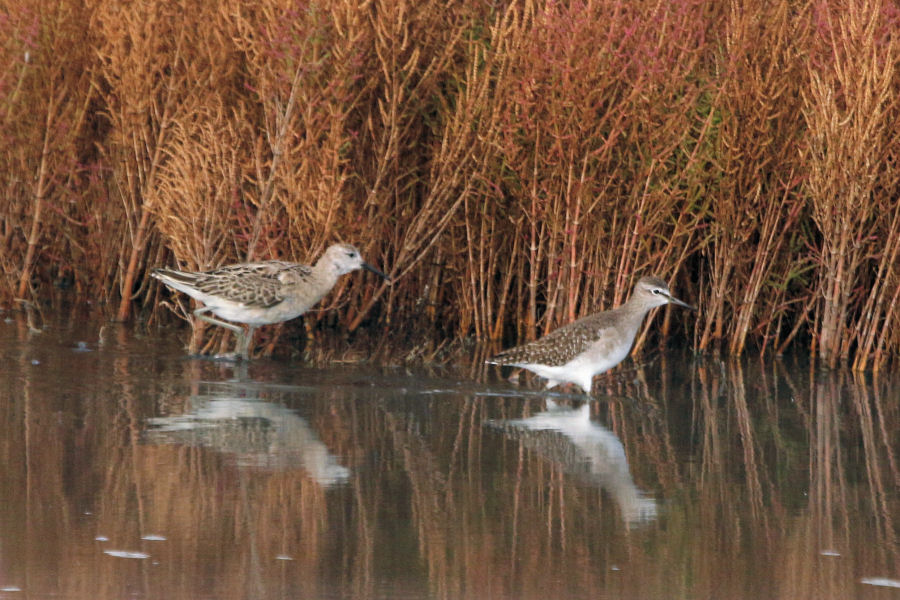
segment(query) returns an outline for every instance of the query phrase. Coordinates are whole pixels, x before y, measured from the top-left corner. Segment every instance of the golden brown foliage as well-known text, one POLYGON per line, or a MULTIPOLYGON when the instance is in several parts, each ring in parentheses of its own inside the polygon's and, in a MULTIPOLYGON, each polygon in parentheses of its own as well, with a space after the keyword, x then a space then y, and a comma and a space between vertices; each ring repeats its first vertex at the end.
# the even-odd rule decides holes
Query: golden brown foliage
MULTIPOLYGON (((517 1, 501 4, 424 0, 205 2, 78 3, 60 0, 30 8, 6 1, 0 11, 0 104, 3 207, 0 224, 0 300, 62 299, 57 287, 74 284, 78 298, 109 303, 111 316, 125 320, 133 307, 154 316, 161 296, 146 274, 163 263, 198 269, 249 258, 312 261, 333 240, 356 242, 368 260, 392 273, 394 285, 373 287, 348 278, 324 305, 351 332, 366 322, 401 325, 421 338, 531 339, 567 321, 623 301, 637 277, 652 272, 671 280, 676 293, 701 305, 698 317, 667 315, 663 333, 677 325, 699 350, 781 350, 794 340, 805 340, 830 365, 853 358, 856 368, 880 368, 900 351, 900 204, 897 187, 900 8, 895 0, 766 1, 574 2, 517 1)), ((312 326, 325 312, 306 317, 312 326)))

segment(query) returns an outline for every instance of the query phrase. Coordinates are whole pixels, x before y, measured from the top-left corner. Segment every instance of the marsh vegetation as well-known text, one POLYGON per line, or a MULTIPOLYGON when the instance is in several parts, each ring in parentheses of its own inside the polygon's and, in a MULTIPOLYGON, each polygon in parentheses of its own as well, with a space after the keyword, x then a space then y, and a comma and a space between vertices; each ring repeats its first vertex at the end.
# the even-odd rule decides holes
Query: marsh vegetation
MULTIPOLYGON (((400 346, 407 331, 431 353, 451 339, 526 341, 579 316, 621 303, 637 278, 651 272, 669 280, 675 293, 700 306, 699 317, 666 313, 661 335, 677 334, 699 351, 779 353, 792 345, 806 349, 825 365, 879 370, 900 354, 900 193, 900 43, 900 11, 896 0, 708 2, 702 0, 447 2, 443 0, 285 1, 10 2, 0 5, 0 304, 96 302, 108 319, 140 318, 151 325, 189 308, 150 279, 149 271, 161 265, 200 270, 243 260, 277 258, 311 263, 331 241, 351 241, 396 280, 391 287, 351 278, 304 320, 310 335, 326 326, 381 335, 389 327, 400 346)), ((216 333, 196 331, 192 343, 198 351, 224 343, 216 333)), ((276 328, 259 352, 279 351, 286 337, 276 328)))

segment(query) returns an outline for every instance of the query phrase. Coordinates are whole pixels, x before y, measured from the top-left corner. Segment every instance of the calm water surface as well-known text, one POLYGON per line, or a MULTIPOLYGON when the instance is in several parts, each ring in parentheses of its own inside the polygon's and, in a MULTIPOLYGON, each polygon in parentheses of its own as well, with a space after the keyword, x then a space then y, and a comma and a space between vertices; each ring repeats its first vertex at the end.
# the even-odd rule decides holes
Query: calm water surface
POLYGON ((791 599, 900 598, 900 382, 896 376, 855 378, 847 373, 817 372, 791 361, 721 362, 669 351, 641 368, 627 361, 613 377, 600 378, 591 403, 563 394, 543 394, 533 380, 515 386, 478 362, 443 371, 345 366, 317 370, 288 361, 260 360, 244 366, 187 358, 177 335, 147 338, 126 328, 81 323, 49 326, 34 334, 17 317, 0 315, 0 598, 224 598, 428 598, 791 599))

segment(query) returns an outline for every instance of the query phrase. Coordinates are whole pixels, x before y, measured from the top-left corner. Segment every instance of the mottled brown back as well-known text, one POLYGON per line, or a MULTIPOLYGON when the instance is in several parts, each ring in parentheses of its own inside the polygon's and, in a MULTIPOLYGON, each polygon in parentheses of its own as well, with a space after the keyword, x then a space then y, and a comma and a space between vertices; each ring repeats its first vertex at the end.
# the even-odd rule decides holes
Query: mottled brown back
POLYGON ((616 311, 608 311, 587 316, 559 328, 539 339, 501 352, 492 358, 490 362, 501 365, 532 363, 538 363, 550 366, 560 366, 566 364, 575 356, 583 352, 599 337, 602 330, 613 327, 616 321, 616 311))
POLYGON ((312 270, 309 266, 281 261, 267 261, 263 262, 230 265, 199 273, 188 273, 165 269, 158 269, 159 273, 177 281, 193 286, 205 294, 218 296, 230 301, 247 305, 266 308, 276 305, 285 300, 284 286, 294 285, 309 281, 312 270))

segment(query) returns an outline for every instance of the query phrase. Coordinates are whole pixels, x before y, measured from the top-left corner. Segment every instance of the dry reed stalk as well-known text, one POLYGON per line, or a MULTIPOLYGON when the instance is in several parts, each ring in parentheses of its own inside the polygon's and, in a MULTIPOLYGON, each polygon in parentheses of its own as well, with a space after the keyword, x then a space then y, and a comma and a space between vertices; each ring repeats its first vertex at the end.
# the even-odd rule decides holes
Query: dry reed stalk
POLYGON ((801 124, 795 117, 798 101, 793 91, 802 81, 801 63, 791 60, 792 44, 803 43, 805 32, 802 21, 794 18, 785 1, 759 5, 752 10, 743 2, 736 0, 731 3, 726 20, 725 43, 718 69, 722 74, 711 112, 717 117, 712 188, 718 197, 710 206, 710 286, 700 318, 704 325, 698 346, 702 350, 724 343, 731 354, 742 353, 753 319, 768 319, 757 303, 765 285, 779 284, 770 280, 773 268, 779 260, 786 233, 798 218, 801 203, 793 190, 797 183, 793 176, 784 181, 773 173, 795 171, 797 159, 796 141, 801 135, 801 124))
MULTIPOLYGON (((212 107, 208 97, 192 114, 186 113, 185 118, 173 123, 164 158, 157 173, 156 184, 147 198, 148 211, 152 214, 154 227, 161 235, 166 247, 174 255, 178 268, 189 270, 205 270, 240 260, 244 252, 233 237, 238 207, 245 201, 244 186, 246 175, 242 158, 248 154, 247 142, 249 138, 246 114, 236 111, 229 114, 224 106, 212 107)), ((190 351, 197 352, 203 327, 192 336, 190 351)), ((179 311, 187 320, 189 311, 179 302, 179 311)), ((195 327, 200 324, 194 320, 190 321, 195 327)))
POLYGON ((485 211, 491 203, 471 202, 468 197, 464 199, 463 209, 465 216, 465 237, 462 242, 467 255, 467 286, 470 295, 460 294, 459 301, 462 308, 472 315, 472 322, 470 326, 474 328, 476 338, 484 339, 489 327, 487 313, 489 305, 486 301, 486 297, 489 293, 485 284, 484 269, 485 262, 484 258, 488 236, 486 229, 486 222, 494 223, 493 214, 489 218, 485 211))
POLYGON ((849 357, 852 341, 853 305, 857 302, 861 273, 870 252, 869 234, 881 220, 891 218, 877 210, 882 193, 880 175, 882 158, 893 145, 897 135, 892 118, 897 100, 893 83, 898 50, 893 35, 882 36, 884 15, 879 0, 848 1, 844 7, 821 6, 819 26, 824 45, 821 55, 809 68, 810 86, 803 94, 803 114, 809 129, 809 148, 806 155, 810 171, 805 187, 812 203, 812 217, 821 234, 818 289, 820 304, 815 329, 818 352, 824 364, 832 368, 849 357))
POLYGON ((40 22, 38 14, 27 5, 10 6, 0 26, 0 108, 2 115, 0 122, 0 142, 4 151, 0 153, 0 169, 5 175, 2 193, 4 199, 0 206, 0 273, 3 283, 0 295, 4 302, 10 302, 18 296, 18 287, 22 278, 21 261, 27 242, 24 235, 30 207, 28 187, 24 178, 15 177, 14 173, 34 171, 34 159, 28 156, 24 142, 28 137, 39 139, 39 125, 26 126, 34 120, 29 118, 25 89, 34 76, 32 54, 40 45, 40 22))
MULTIPOLYGON (((374 160, 368 158, 365 209, 376 231, 393 231, 389 249, 391 273, 398 281, 408 275, 432 249, 447 227, 452 223, 464 200, 477 186, 476 177, 466 176, 477 159, 479 143, 471 125, 488 108, 483 101, 490 82, 474 70, 467 72, 443 72, 456 62, 468 24, 462 19, 451 20, 438 38, 433 31, 425 31, 419 37, 413 34, 419 28, 446 13, 437 3, 417 4, 414 9, 401 3, 381 13, 373 23, 378 70, 384 74, 384 84, 376 97, 377 112, 366 114, 364 135, 373 142, 374 160), (419 157, 405 150, 422 144, 422 120, 410 118, 427 108, 430 95, 441 97, 442 77, 456 84, 455 78, 467 78, 464 91, 450 103, 441 105, 443 119, 432 125, 433 133, 425 136, 424 140, 432 139, 428 161, 422 165, 419 157), (382 189, 386 181, 392 181, 390 193, 382 189), (421 16, 422 21, 411 20, 413 14, 421 16)), ((368 311, 387 288, 382 287, 369 297, 348 327, 352 330, 359 326, 368 311)))
MULTIPOLYGON (((778 282, 769 293, 759 297, 759 313, 767 316, 752 332, 760 338, 759 351, 762 355, 771 347, 775 355, 782 355, 795 338, 808 323, 810 312, 815 303, 815 298, 808 285, 807 280, 814 268, 812 264, 813 258, 801 250, 794 250, 794 240, 789 240, 782 259, 775 266, 771 281, 778 282), (804 260, 795 262, 793 257, 804 253, 804 260)), ((795 233, 790 237, 801 237, 795 233)))
POLYGON ((533 155, 533 165, 531 171, 529 202, 527 215, 530 227, 528 263, 528 279, 527 316, 524 341, 531 341, 537 337, 538 313, 538 298, 540 265, 543 261, 543 257, 545 249, 545 237, 541 235, 538 224, 541 223, 541 215, 538 210, 538 194, 537 190, 538 178, 538 163, 540 139, 540 129, 535 134, 535 151, 533 155))
POLYGON ((871 290, 867 295, 853 334, 857 344, 857 349, 852 366, 854 371, 866 370, 871 360, 873 369, 877 372, 883 367, 886 358, 885 345, 887 338, 886 333, 897 328, 897 300, 900 295, 900 274, 897 267, 900 256, 900 206, 892 206, 897 201, 889 200, 879 208, 887 211, 894 210, 893 216, 885 215, 881 222, 891 219, 885 235, 879 237, 882 246, 871 290))
POLYGON ((110 130, 104 150, 120 197, 126 212, 130 243, 122 252, 124 271, 117 276, 122 297, 115 315, 118 320, 125 320, 129 315, 134 287, 147 240, 153 233, 149 226, 152 206, 144 204, 156 182, 156 174, 170 130, 182 97, 190 88, 185 71, 191 62, 183 53, 193 45, 187 39, 191 29, 187 19, 181 16, 185 6, 164 6, 160 3, 145 3, 123 6, 106 3, 99 5, 94 22, 94 35, 101 41, 96 50, 100 61, 99 82, 110 130), (168 43, 174 37, 175 45, 168 43))
POLYGON ((345 5, 335 4, 331 12, 273 2, 264 2, 252 7, 234 2, 225 12, 226 24, 244 59, 251 101, 258 106, 262 127, 251 156, 255 169, 253 180, 258 196, 245 257, 283 255, 300 260, 313 259, 334 237, 334 223, 349 220, 339 210, 346 195, 345 185, 348 178, 344 148, 353 143, 346 119, 354 112, 355 62, 360 51, 358 34, 340 35, 335 15, 345 5))
POLYGON ((885 322, 893 325, 890 327, 883 327, 878 337, 878 342, 874 354, 873 359, 876 369, 885 364, 892 353, 896 356, 896 349, 900 347, 900 327, 895 326, 897 321, 900 317, 900 282, 895 277, 894 282, 894 290, 885 313, 885 322))
MULTIPOLYGON (((253 225, 247 245, 245 260, 250 262, 256 257, 259 240, 263 225, 270 219, 269 204, 274 194, 276 178, 287 143, 286 139, 294 124, 294 115, 303 69, 300 63, 294 67, 294 74, 286 102, 283 108, 276 108, 272 121, 275 129, 266 131, 266 139, 269 145, 269 161, 257 155, 256 165, 265 165, 262 174, 263 178, 258 184, 261 189, 257 210, 253 220, 253 225)), ((276 97, 275 103, 279 104, 276 97)))
POLYGON ((28 301, 40 292, 32 288, 33 280, 55 277, 59 272, 71 273, 72 267, 66 255, 66 239, 48 233, 67 229, 74 190, 79 182, 76 165, 80 163, 88 103, 91 99, 90 56, 82 42, 90 15, 83 7, 51 3, 32 8, 22 7, 4 12, 2 53, 6 65, 0 75, 0 89, 8 92, 3 94, 0 144, 4 147, 0 168, 8 174, 2 217, 3 226, 2 267, 12 297, 28 301))
MULTIPOLYGON (((503 279, 500 288, 501 290, 496 317, 491 330, 490 340, 500 340, 502 336, 504 322, 505 324, 509 294, 514 290, 513 282, 516 272, 512 264, 508 264, 504 267, 499 268, 503 274, 503 279)), ((521 228, 522 222, 518 221, 513 236, 513 245, 509 254, 510 257, 518 257, 521 250, 519 244, 521 237, 521 228)), ((515 259, 510 258, 510 263, 515 259)))
POLYGON ((235 85, 237 72, 231 41, 223 35, 217 8, 186 0, 177 4, 153 3, 123 7, 105 3, 97 10, 96 35, 102 41, 97 50, 101 63, 101 88, 110 130, 105 149, 106 158, 112 166, 112 177, 125 211, 128 242, 122 261, 125 268, 116 276, 123 295, 116 314, 119 319, 127 318, 139 275, 146 269, 146 249, 154 246, 157 231, 151 226, 159 169, 171 156, 172 131, 198 114, 198 106, 208 105, 206 114, 214 113, 224 97, 227 105, 235 97, 226 92, 235 85))
MULTIPOLYGON (((114 196, 111 183, 108 176, 110 172, 104 165, 102 160, 95 155, 87 169, 87 186, 80 200, 83 225, 79 233, 79 241, 83 243, 85 260, 81 263, 82 267, 87 263, 91 265, 91 271, 85 272, 84 268, 75 270, 75 274, 85 288, 85 294, 100 305, 109 307, 114 305, 120 299, 114 284, 120 271, 123 250, 128 244, 128 233, 123 226, 125 222, 125 208, 114 196)), ((159 251, 159 243, 149 245, 159 251)), ((102 120, 94 115, 94 122, 102 120)), ((161 264, 161 260, 154 264, 161 264)))
MULTIPOLYGON (((34 199, 31 214, 31 222, 29 232, 26 239, 26 250, 16 295, 20 299, 25 299, 25 293, 29 291, 32 267, 35 256, 35 252, 40 236, 40 229, 48 183, 47 163, 49 156, 49 144, 54 122, 57 116, 56 111, 62 98, 56 98, 57 94, 51 91, 46 111, 46 124, 44 129, 43 140, 38 169, 33 195, 34 199)), ((64 89, 61 94, 66 94, 64 89)))
POLYGON ((0 228, 0 275, 2 283, 0 290, 0 300, 5 304, 13 301, 19 277, 19 262, 15 259, 22 255, 22 238, 18 235, 14 225, 24 221, 22 213, 26 203, 14 199, 21 198, 22 194, 15 191, 18 186, 15 182, 9 181, 3 193, 7 200, 6 205, 0 217, 2 224, 0 228))
MULTIPOLYGON (((777 287, 785 288, 781 282, 773 281, 772 277, 789 230, 797 222, 802 203, 788 198, 792 193, 791 186, 786 186, 781 195, 762 203, 761 210, 760 237, 755 248, 747 283, 741 296, 741 301, 735 309, 736 318, 729 346, 729 354, 739 355, 743 352, 754 316, 764 322, 773 320, 774 315, 756 316, 762 311, 757 302, 766 286, 773 293, 777 292, 777 287)), ((802 259, 789 254, 791 265, 798 264, 802 259)), ((774 195, 774 189, 770 194, 774 195)))

